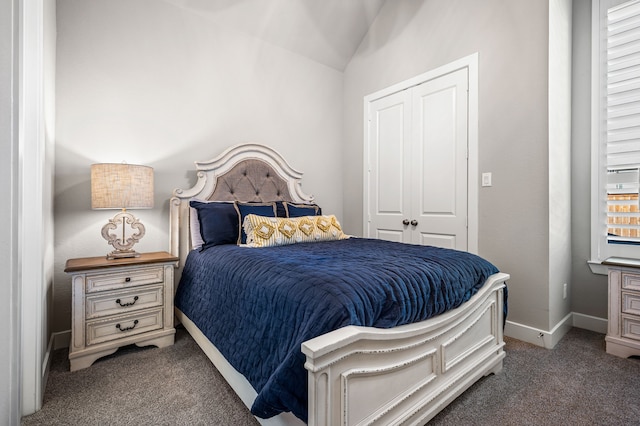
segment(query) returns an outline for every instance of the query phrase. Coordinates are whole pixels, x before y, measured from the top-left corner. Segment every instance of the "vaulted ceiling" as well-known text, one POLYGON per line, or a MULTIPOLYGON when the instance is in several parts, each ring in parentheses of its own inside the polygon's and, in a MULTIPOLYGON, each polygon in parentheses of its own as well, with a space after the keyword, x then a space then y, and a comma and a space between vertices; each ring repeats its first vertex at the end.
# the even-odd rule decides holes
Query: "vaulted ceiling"
POLYGON ((244 33, 293 52, 338 70, 342 71, 355 52, 385 0, 164 0, 177 6, 202 15, 219 25, 244 33))

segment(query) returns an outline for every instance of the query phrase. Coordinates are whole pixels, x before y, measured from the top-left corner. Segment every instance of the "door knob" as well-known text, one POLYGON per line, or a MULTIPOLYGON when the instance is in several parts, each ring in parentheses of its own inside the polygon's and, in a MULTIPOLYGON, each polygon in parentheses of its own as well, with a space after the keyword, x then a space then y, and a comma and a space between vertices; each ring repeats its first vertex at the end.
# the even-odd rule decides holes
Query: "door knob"
POLYGON ((417 220, 413 220, 410 222, 412 226, 416 226, 418 225, 418 221, 417 220))
POLYGON ((407 219, 405 219, 402 221, 403 225, 409 225, 410 221, 407 219))

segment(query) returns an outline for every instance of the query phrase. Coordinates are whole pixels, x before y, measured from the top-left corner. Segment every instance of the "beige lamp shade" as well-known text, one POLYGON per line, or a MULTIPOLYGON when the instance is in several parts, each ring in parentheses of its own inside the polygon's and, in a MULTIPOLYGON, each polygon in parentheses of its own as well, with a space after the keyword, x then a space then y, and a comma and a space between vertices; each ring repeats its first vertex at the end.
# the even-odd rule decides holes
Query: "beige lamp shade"
POLYGON ((104 163, 91 165, 91 209, 131 209, 154 208, 154 188, 153 167, 129 164, 104 163))

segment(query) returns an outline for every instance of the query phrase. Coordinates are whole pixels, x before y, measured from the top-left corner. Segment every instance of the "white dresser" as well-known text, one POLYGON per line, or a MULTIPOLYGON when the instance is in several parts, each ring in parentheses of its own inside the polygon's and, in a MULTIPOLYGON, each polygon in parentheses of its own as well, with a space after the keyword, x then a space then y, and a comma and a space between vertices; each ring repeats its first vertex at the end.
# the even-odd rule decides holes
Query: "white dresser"
POLYGON ((119 347, 132 344, 140 346, 154 345, 160 347, 172 345, 175 337, 173 299, 174 270, 177 266, 179 259, 166 252, 143 253, 140 257, 111 260, 101 257, 70 259, 66 262, 65 272, 71 274, 72 286, 72 335, 69 350, 70 370, 74 371, 88 367, 97 359, 115 352, 119 347))
POLYGON ((638 264, 611 259, 602 263, 608 267, 609 304, 608 311, 608 331, 606 337, 606 352, 624 358, 635 355, 640 355, 640 262, 638 264))

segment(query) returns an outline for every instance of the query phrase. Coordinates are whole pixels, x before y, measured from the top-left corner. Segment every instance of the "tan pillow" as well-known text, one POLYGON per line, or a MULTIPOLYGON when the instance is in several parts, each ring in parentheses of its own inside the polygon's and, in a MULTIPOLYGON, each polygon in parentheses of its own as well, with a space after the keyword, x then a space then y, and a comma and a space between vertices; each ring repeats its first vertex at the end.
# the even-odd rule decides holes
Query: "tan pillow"
POLYGON ((338 221, 334 215, 310 216, 305 216, 293 218, 281 218, 258 216, 250 213, 244 218, 243 227, 247 236, 246 245, 253 247, 266 247, 308 242, 347 239, 348 235, 344 234, 338 221))

